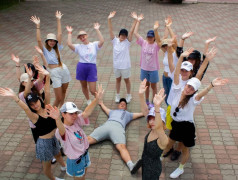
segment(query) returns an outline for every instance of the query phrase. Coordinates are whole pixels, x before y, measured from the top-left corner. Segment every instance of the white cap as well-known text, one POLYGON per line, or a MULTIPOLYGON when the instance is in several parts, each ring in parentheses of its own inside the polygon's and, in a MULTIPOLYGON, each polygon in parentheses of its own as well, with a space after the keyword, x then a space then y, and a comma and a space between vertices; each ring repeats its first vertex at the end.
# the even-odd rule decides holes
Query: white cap
POLYGON ((186 69, 184 70, 189 71, 193 70, 193 65, 188 61, 184 61, 181 66, 181 69, 186 69))
MULTIPOLYGON (((22 75, 21 73, 20 80, 21 84, 22 82, 26 82, 27 84, 28 80, 29 77, 27 73, 23 73, 22 75)), ((33 80, 33 79, 34 78, 30 79, 33 80)))
POLYGON ((78 39, 80 35, 86 35, 88 34, 84 31, 79 31, 78 36, 77 34, 78 39))
POLYGON ((81 112, 73 102, 67 102, 65 103, 64 103, 60 109, 60 110, 62 113, 65 112, 70 113, 81 112))
POLYGON ((187 84, 192 86, 196 92, 198 90, 201 84, 200 80, 197 78, 194 77, 190 79, 189 80, 187 83, 187 84))
POLYGON ((49 33, 48 35, 47 33, 46 41, 51 40, 56 40, 54 41, 58 42, 55 34, 51 33, 49 33))
MULTIPOLYGON (((162 108, 160 108, 160 112, 161 118, 164 123, 167 123, 165 122, 166 114, 166 113, 164 109, 162 108)), ((148 120, 148 117, 151 116, 155 117, 155 109, 153 106, 149 111, 148 116, 147 114, 146 120, 148 120)))

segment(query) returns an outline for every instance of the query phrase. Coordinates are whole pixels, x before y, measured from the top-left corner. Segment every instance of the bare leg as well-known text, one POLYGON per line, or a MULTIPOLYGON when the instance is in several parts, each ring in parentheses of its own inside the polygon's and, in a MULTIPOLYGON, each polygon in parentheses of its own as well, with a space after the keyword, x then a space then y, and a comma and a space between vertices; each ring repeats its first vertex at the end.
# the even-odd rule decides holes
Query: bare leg
POLYGON ((183 142, 182 145, 182 153, 181 164, 184 165, 187 161, 189 159, 190 151, 189 153, 189 148, 184 146, 183 142))
POLYGON ((120 153, 121 157, 125 163, 126 163, 131 160, 131 158, 125 144, 116 144, 116 147, 117 149, 120 153))
MULTIPOLYGON (((151 87, 153 92, 152 102, 153 100, 153 99, 155 95, 156 93, 157 95, 157 83, 151 83, 151 87)), ((147 87, 147 89, 148 89, 148 88, 147 87)))
POLYGON ((58 87, 60 88, 54 88, 55 98, 55 100, 53 106, 54 106, 58 107, 60 104, 63 98, 62 89, 62 87, 58 87))
POLYGON ((57 156, 54 156, 57 161, 58 162, 59 162, 62 167, 65 167, 66 165, 64 161, 60 152, 59 153, 59 154, 55 155, 57 156))
POLYGON ((97 143, 97 140, 91 137, 92 136, 87 136, 88 141, 90 145, 93 144, 97 143))
POLYGON ((87 85, 87 81, 80 81, 83 93, 86 99, 89 100, 89 94, 87 85))
POLYGON ((130 80, 131 79, 128 78, 124 79, 126 85, 127 93, 128 94, 130 94, 131 90, 131 85, 130 80))
POLYGON ((181 152, 183 147, 183 143, 181 142, 179 142, 177 147, 176 150, 176 151, 181 152))
POLYGON ((150 82, 147 81, 146 84, 147 88, 145 94, 145 96, 146 100, 149 100, 150 86, 150 82))
POLYGON ((64 103, 65 98, 66 94, 66 93, 68 86, 69 83, 66 83, 62 84, 62 98, 60 102, 59 107, 61 107, 64 103))
POLYGON ((94 96, 95 96, 96 88, 96 82, 88 82, 89 86, 90 93, 94 96))
POLYGON ((45 175, 51 180, 55 180, 55 179, 51 170, 51 161, 42 161, 43 170, 45 175))
POLYGON ((116 79, 116 89, 118 95, 120 92, 121 78, 121 77, 117 78, 116 79))
POLYGON ((175 141, 169 138, 169 141, 167 147, 164 149, 163 154, 166 154, 173 146, 175 142, 175 141))

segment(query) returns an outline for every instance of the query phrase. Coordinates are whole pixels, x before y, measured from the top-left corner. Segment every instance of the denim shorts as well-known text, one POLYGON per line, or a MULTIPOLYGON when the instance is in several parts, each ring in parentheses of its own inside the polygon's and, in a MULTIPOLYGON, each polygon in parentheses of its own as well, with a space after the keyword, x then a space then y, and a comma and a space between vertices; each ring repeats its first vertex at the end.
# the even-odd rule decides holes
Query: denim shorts
POLYGON ((76 70, 76 79, 82 81, 92 82, 96 82, 97 80, 97 69, 96 64, 90 63, 82 63, 78 62, 76 70))
POLYGON ((151 83, 155 83, 159 82, 159 79, 158 70, 152 71, 146 71, 142 69, 141 68, 141 73, 140 78, 142 82, 144 79, 148 79, 146 80, 151 83))
POLYGON ((87 152, 86 155, 83 156, 79 159, 71 159, 67 158, 66 164, 67 162, 67 169, 66 173, 70 176, 75 177, 80 177, 84 176, 85 172, 85 169, 90 166, 91 163, 89 155, 89 152, 87 152))

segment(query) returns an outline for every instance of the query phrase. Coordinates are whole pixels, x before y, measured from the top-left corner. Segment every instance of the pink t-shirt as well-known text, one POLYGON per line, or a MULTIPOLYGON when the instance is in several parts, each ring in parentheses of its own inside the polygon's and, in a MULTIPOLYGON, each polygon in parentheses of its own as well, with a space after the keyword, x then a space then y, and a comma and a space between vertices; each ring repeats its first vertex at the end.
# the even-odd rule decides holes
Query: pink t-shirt
POLYGON ((160 68, 158 58, 158 52, 160 48, 159 47, 155 41, 153 44, 150 44, 145 40, 141 37, 138 39, 137 40, 137 45, 138 43, 141 47, 141 54, 140 63, 141 69, 148 71, 152 71, 159 70, 160 68))
POLYGON ((89 124, 89 118, 83 119, 82 114, 79 114, 77 120, 75 120, 74 124, 70 126, 64 125, 66 132, 65 130, 65 135, 62 137, 59 132, 59 129, 57 129, 55 134, 57 139, 59 139, 64 148, 64 152, 70 160, 71 159, 76 159, 80 157, 81 155, 85 153, 86 149, 90 148, 89 147, 89 143, 87 139, 87 137, 83 130, 80 126, 89 124))
MULTIPOLYGON (((44 83, 42 82, 39 83, 37 79, 34 83, 34 85, 38 91, 41 91, 43 89, 44 85, 44 83)), ((21 101, 24 101, 22 102, 26 103, 24 95, 24 91, 20 93, 19 92, 19 97, 21 101)), ((36 128, 36 127, 28 117, 29 126, 32 128, 36 128)))

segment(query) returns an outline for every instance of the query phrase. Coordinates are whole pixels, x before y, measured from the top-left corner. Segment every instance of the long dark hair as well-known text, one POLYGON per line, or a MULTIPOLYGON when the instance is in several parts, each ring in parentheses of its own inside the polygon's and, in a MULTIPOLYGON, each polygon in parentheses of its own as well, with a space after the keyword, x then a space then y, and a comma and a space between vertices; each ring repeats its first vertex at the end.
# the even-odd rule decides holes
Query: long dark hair
POLYGON ((197 91, 194 92, 194 93, 190 95, 186 95, 185 98, 182 99, 179 103, 178 107, 180 108, 184 108, 187 104, 191 97, 195 96, 194 95, 197 91))
POLYGON ((36 94, 32 92, 32 93, 27 94, 27 96, 25 97, 29 96, 30 95, 38 98, 37 99, 36 101, 30 101, 26 98, 26 104, 27 104, 29 108, 32 112, 37 113, 36 111, 31 108, 30 103, 33 102, 37 102, 39 99, 41 103, 41 106, 44 110, 45 106, 45 105, 41 97, 36 94))
MULTIPOLYGON (((41 96, 40 92, 39 92, 35 86, 34 85, 31 89, 31 91, 39 96, 41 96)), ((19 89, 19 93, 23 92, 25 90, 25 86, 21 84, 23 83, 21 81, 19 89)))
MULTIPOLYGON (((62 67, 62 64, 59 51, 58 48, 58 43, 56 42, 55 46, 53 48, 55 51, 56 52, 58 61, 60 66, 62 67)), ((45 43, 45 46, 48 51, 51 51, 52 48, 48 45, 48 39, 45 43)))

